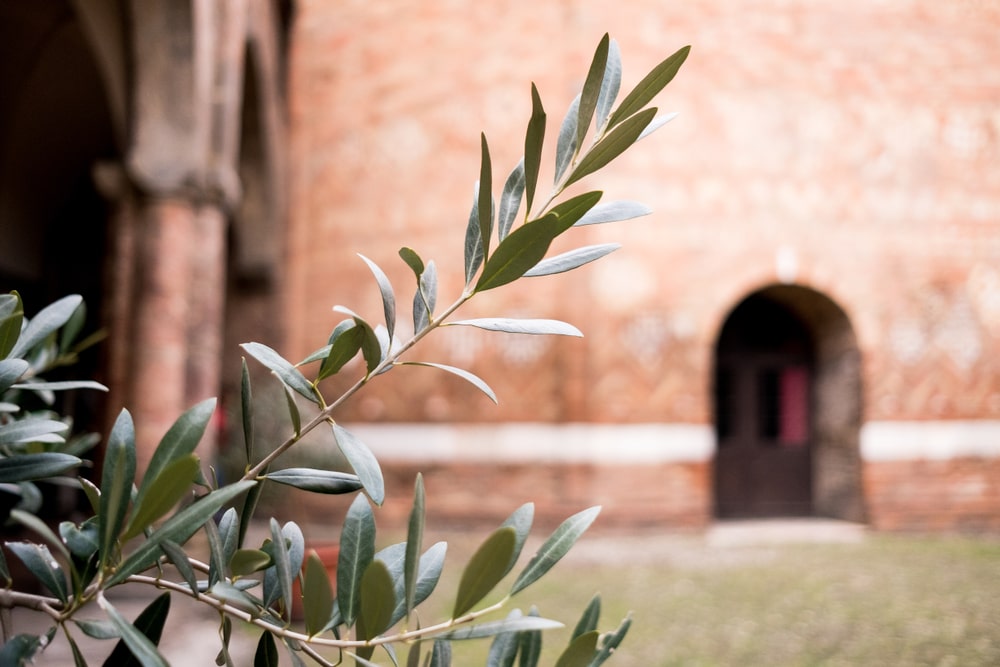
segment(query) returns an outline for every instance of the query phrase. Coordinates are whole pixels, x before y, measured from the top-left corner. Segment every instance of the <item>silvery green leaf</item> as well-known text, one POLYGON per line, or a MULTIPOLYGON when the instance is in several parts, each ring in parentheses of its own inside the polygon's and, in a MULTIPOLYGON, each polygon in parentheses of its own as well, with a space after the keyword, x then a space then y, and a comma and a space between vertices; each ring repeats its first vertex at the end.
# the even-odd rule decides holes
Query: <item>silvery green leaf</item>
POLYGON ((321 380, 336 374, 361 350, 365 335, 363 329, 356 324, 353 318, 343 321, 337 325, 331 335, 329 345, 316 379, 321 380))
POLYGON ((62 355, 68 353, 87 320, 87 311, 85 302, 81 302, 79 305, 72 313, 70 317, 62 328, 59 337, 59 351, 62 355))
POLYGON ((639 136, 636 142, 651 134, 661 127, 675 118, 679 114, 676 112, 670 113, 655 117, 646 127, 639 136))
POLYGON ((271 550, 270 554, 273 559, 273 566, 265 572, 264 583, 264 600, 265 606, 270 606, 274 601, 279 599, 284 602, 284 614, 290 618, 292 603, 292 579, 298 572, 299 568, 292 564, 294 559, 289 537, 276 519, 271 518, 269 522, 271 541, 271 550))
POLYGON ((59 381, 55 382, 35 381, 13 385, 13 389, 17 389, 40 392, 62 391, 80 389, 89 389, 107 392, 109 387, 95 381, 59 381))
MULTIPOLYGON (((46 439, 69 430, 69 426, 65 423, 58 420, 30 417, 25 419, 8 423, 0 426, 0 444, 10 444, 28 442, 49 441, 46 439)), ((58 442, 64 441, 63 436, 58 436, 58 442)))
POLYGON ((371 639, 377 636, 390 627, 390 622, 397 603, 394 583, 391 575, 385 563, 377 559, 373 559, 363 573, 360 592, 360 619, 359 630, 362 630, 360 638, 371 639))
POLYGON ((527 277, 537 277, 555 274, 571 270, 601 258, 620 248, 620 244, 614 243, 609 243, 583 247, 569 251, 550 258, 544 259, 523 275, 527 277))
POLYGON ((96 517, 92 517, 79 526, 70 521, 64 521, 59 524, 59 533, 67 547, 77 558, 87 559, 99 549, 99 536, 96 523, 96 517))
POLYGON ((304 366, 310 363, 324 359, 329 354, 331 347, 330 343, 322 347, 315 350, 295 365, 298 367, 304 366))
POLYGON ((114 424, 105 449, 103 469, 101 478, 99 524, 101 569, 113 556, 114 548, 130 503, 136 468, 135 428, 130 413, 123 409, 114 424))
POLYGON ((12 315, 17 311, 21 309, 20 296, 15 290, 7 294, 0 294, 0 318, 8 317, 12 315))
POLYGON ((478 624, 469 627, 465 627, 440 635, 441 639, 452 640, 465 640, 491 637, 504 632, 515 632, 557 629, 563 627, 563 624, 557 621, 535 616, 521 616, 514 619, 506 619, 478 624))
POLYGON ((217 403, 215 397, 200 402, 187 410, 172 424, 156 448, 143 476, 134 504, 137 508, 142 505, 151 486, 160 476, 161 472, 178 460, 192 454, 203 436, 214 413, 217 403))
POLYGON ((464 262, 466 283, 470 283, 484 260, 484 251, 482 234, 480 226, 479 205, 478 193, 481 187, 478 180, 475 187, 477 195, 474 199, 466 230, 464 250, 464 262))
POLYGON ((220 580, 211 586, 208 592, 214 597, 230 605, 247 613, 255 615, 260 613, 257 603, 252 596, 236 586, 224 580, 220 580))
POLYGON ((622 221, 647 215, 652 213, 652 209, 639 202, 627 200, 618 200, 598 204, 593 207, 576 222, 575 226, 582 226, 622 221))
POLYGON ((399 255, 403 260, 411 269, 419 283, 420 277, 424 270, 424 264, 421 258, 417 252, 411 248, 407 247, 402 247, 398 252, 399 255))
MULTIPOLYGON (((484 261, 489 258, 493 224, 492 177, 492 164, 488 144, 485 133, 481 133, 481 163, 480 176, 478 184, 477 213, 484 261)), ((472 280, 469 275, 467 282, 472 280)))
POLYGON ((369 448, 353 434, 334 422, 332 428, 334 437, 340 449, 363 485, 365 491, 376 505, 381 505, 384 501, 385 494, 384 481, 381 468, 376 458, 369 448))
POLYGON ((425 663, 425 667, 451 667, 452 661, 452 650, 450 642, 444 639, 435 639, 429 659, 425 663))
POLYGON ((571 638, 575 638, 583 634, 596 630, 599 622, 601 610, 601 600, 600 595, 594 595, 584 611, 573 632, 571 638))
POLYGON ((183 498, 188 494, 199 473, 199 459, 195 454, 190 453, 174 460, 158 471, 156 476, 145 476, 142 489, 147 493, 137 495, 121 538, 127 540, 141 533, 166 514, 183 498))
POLYGON ((354 624, 361 606, 360 595, 362 575, 374 558, 375 548, 375 523, 371 507, 364 496, 359 495, 351 505, 344 520, 341 532, 336 589, 338 607, 345 624, 351 628, 354 624))
POLYGON ((20 667, 24 665, 30 665, 35 654, 42 647, 42 637, 21 633, 9 638, 0 648, 0 664, 20 667))
POLYGON ((247 463, 252 464, 254 460, 254 418, 252 388, 248 367, 245 358, 241 358, 241 412, 242 430, 244 442, 244 451, 247 463))
POLYGON ((596 126, 599 134, 603 130, 616 100, 620 88, 622 73, 622 66, 619 46, 616 40, 612 39, 609 45, 607 61, 596 112, 596 126))
POLYGON ((227 509, 218 522, 218 532, 220 544, 221 558, 224 565, 230 562, 234 554, 240 546, 239 534, 241 530, 239 514, 233 507, 227 509))
POLYGON ((575 327, 562 321, 549 319, 494 318, 493 318, 477 318, 450 322, 449 325, 456 325, 471 326, 482 329, 509 333, 547 335, 564 335, 578 337, 584 335, 575 327))
MULTIPOLYGON (((542 631, 537 630, 518 632, 519 639, 519 650, 520 654, 519 667, 538 667, 543 644, 542 631)), ((529 611, 529 616, 536 617, 540 616, 537 608, 533 606, 529 611)))
POLYGON ((170 667, 156 647, 169 610, 170 597, 169 593, 164 593, 153 601, 137 618, 135 626, 124 618, 106 599, 102 593, 98 595, 97 601, 122 637, 105 664, 114 665, 126 664, 130 653, 142 667, 170 667))
POLYGON ((420 277, 417 290, 414 297, 413 308, 414 332, 420 332, 426 327, 433 316, 436 305, 438 286, 438 281, 435 262, 433 260, 428 262, 420 277))
POLYGON ((9 355, 11 357, 22 357, 39 343, 67 322, 82 302, 82 297, 78 295, 69 295, 49 305, 35 315, 22 330, 21 334, 9 355))
POLYGON ((361 482, 357 475, 341 472, 322 469, 296 467, 269 472, 265 477, 272 481, 311 492, 325 494, 341 494, 353 492, 362 488, 361 482))
POLYGON ((301 428, 301 418, 299 409, 292 390, 287 384, 282 384, 282 388, 286 399, 286 405, 293 430, 296 437, 300 436, 301 428))
POLYGON ((407 539, 404 554, 404 588, 401 600, 404 606, 404 612, 408 617, 413 608, 419 561, 419 555, 422 548, 422 543, 425 524, 425 492, 422 474, 418 472, 415 480, 414 499, 408 522, 407 539))
MULTIPOLYGON (((379 344, 380 353, 379 358, 380 362, 388 357, 391 349, 392 342, 388 330, 382 325, 377 325, 374 329, 375 336, 379 344)), ((382 374, 392 370, 393 366, 389 364, 382 369, 379 374, 382 374)))
POLYGON ((575 142, 577 146, 582 146, 596 110, 608 59, 610 37, 606 32, 600 42, 593 57, 581 94, 578 110, 577 132, 575 142))
POLYGON ((81 619, 73 617, 71 620, 83 633, 89 637, 100 640, 116 639, 120 637, 120 633, 114 624, 108 620, 102 619, 81 619))
POLYGON ((537 264, 545 255, 552 241, 567 230, 600 200, 602 193, 598 191, 584 193, 571 198, 555 206, 543 217, 520 226, 509 235, 498 247, 496 251, 486 264, 475 288, 475 292, 481 292, 514 282, 537 264))
POLYGON ((179 544, 166 540, 161 543, 161 548, 168 559, 172 563, 191 590, 198 590, 198 583, 195 572, 187 555, 179 544))
POLYGON ((518 212, 525 188, 525 181, 524 160, 523 158, 509 175, 505 183, 500 199, 497 224, 498 232, 498 238, 501 242, 509 233, 518 212))
POLYGON ((326 566, 315 551, 311 551, 306 560, 303 577, 302 594, 306 631, 310 636, 314 636, 324 631, 332 617, 334 605, 333 591, 326 566))
MULTIPOLYGON (((426 600, 435 589, 442 573, 448 545, 443 540, 434 544, 421 555, 416 573, 416 578, 414 588, 413 607, 417 606, 426 600)), ((393 615, 392 623, 397 622, 407 614, 406 609, 405 590, 400 588, 397 592, 397 607, 393 615)))
POLYGON ((362 331, 363 335, 361 341, 361 351, 366 363, 367 371, 370 375, 383 359, 383 347, 373 327, 362 317, 350 309, 340 305, 333 307, 333 311, 351 316, 358 328, 362 331))
POLYGON ((256 485, 256 481, 239 481, 212 491, 176 513, 168 519, 120 563, 113 575, 106 580, 106 586, 110 587, 143 570, 155 563, 161 552, 160 545, 167 540, 180 544, 184 543, 221 509, 228 503, 256 485))
MULTIPOLYGON (((487 667, 513 667, 515 658, 519 647, 519 633, 507 632, 496 635, 490 646, 487 656, 487 667)), ((519 618, 523 616, 523 612, 518 609, 514 609, 508 614, 507 619, 519 618)))
POLYGON ((546 115, 536 86, 533 82, 531 86, 532 112, 528 125, 525 138, 524 161, 526 216, 530 214, 539 174, 546 123, 546 115))
POLYGON ((253 342, 240 345, 247 353, 273 372, 285 384, 311 402, 319 403, 314 388, 298 369, 272 349, 264 344, 253 342))
POLYGON ((419 362, 410 361, 406 362, 402 362, 402 365, 423 366, 434 368, 448 372, 458 376, 469 382, 485 394, 496 404, 498 402, 494 392, 481 378, 470 372, 460 368, 442 364, 430 362, 419 362))
POLYGON ((557 141, 555 172, 555 182, 558 183, 571 163, 578 147, 576 142, 578 117, 580 98, 578 94, 571 104, 563 119, 557 141))
POLYGON ((386 327, 391 338, 394 332, 395 322, 395 298, 393 289, 388 278, 382 269, 371 260, 363 255, 358 255, 369 267, 376 279, 380 292, 382 300, 386 327))
POLYGON ((22 331, 23 318, 23 306, 19 294, 15 291, 9 294, 0 295, 0 358, 8 358, 22 331))
POLYGON ((512 569, 518 559, 529 534, 533 522, 534 514, 534 503, 525 503, 509 516, 502 525, 502 527, 512 527, 515 531, 515 545, 510 562, 507 569, 508 573, 512 569))
POLYGON ((459 618, 469 611, 494 589, 505 574, 516 544, 516 534, 513 527, 503 526, 495 531, 480 545, 467 564, 461 577, 451 618, 459 618))
POLYGON ((52 452, 33 454, 19 454, 15 456, 0 459, 0 483, 14 483, 49 478, 81 465, 82 459, 67 454, 52 452))
POLYGON ((49 591, 63 602, 67 602, 69 593, 63 568, 54 558, 46 545, 26 542, 6 542, 5 546, 16 556, 20 559, 25 566, 49 591))
POLYGON ((565 185, 567 186, 604 167, 630 147, 637 141, 639 136, 651 122, 657 111, 656 107, 652 107, 639 112, 621 123, 606 135, 583 156, 567 179, 565 185))
POLYGON ((412 308, 413 314, 413 322, 414 332, 418 333, 428 326, 430 318, 424 296, 418 287, 414 295, 412 308))
POLYGON ((4 392, 18 381, 21 377, 30 367, 29 363, 22 359, 5 359, 0 361, 0 393, 4 392))
POLYGON ((518 577, 512 587, 510 595, 514 595, 536 581, 549 571, 571 548, 597 517, 600 511, 600 507, 591 507, 568 518, 556 529, 539 549, 518 577))
MULTIPOLYGON (((32 512, 37 510, 33 508, 32 511, 28 511, 19 507, 10 511, 10 519, 28 528, 41 537, 43 541, 53 548, 67 561, 71 560, 71 556, 69 551, 61 539, 49 525, 32 512)), ((26 490, 25 487, 34 487, 34 485, 26 485, 22 485, 22 494, 26 490)), ((39 501, 43 500, 40 496, 39 501)))
POLYGON ((672 80, 687 57, 690 51, 690 46, 683 47, 653 68, 626 97, 619 106, 611 115, 608 122, 608 128, 616 126, 640 111, 672 80))
POLYGON ((237 549, 233 554, 229 563, 229 567, 233 577, 243 577, 252 573, 264 570, 273 565, 274 561, 269 553, 259 549, 237 549))

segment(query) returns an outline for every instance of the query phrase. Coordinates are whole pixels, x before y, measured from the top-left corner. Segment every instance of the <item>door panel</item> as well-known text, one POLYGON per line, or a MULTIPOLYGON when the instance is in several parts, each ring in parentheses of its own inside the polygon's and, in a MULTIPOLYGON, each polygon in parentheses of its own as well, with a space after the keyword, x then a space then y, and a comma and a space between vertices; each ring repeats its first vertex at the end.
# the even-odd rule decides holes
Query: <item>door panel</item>
POLYGON ((787 515, 808 515, 812 511, 809 397, 810 373, 809 368, 796 357, 774 358, 771 354, 755 357, 741 355, 737 360, 719 364, 716 385, 716 401, 718 441, 715 469, 717 514, 721 517, 753 517, 787 515))

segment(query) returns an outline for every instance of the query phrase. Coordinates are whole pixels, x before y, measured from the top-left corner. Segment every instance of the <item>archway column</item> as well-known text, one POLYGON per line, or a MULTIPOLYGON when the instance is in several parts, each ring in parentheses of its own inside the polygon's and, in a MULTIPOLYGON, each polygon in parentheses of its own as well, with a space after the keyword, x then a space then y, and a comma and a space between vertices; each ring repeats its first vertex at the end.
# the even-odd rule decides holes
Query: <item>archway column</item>
MULTIPOLYGON (((241 196, 237 174, 248 7, 247 0, 206 1, 132 0, 131 42, 133 63, 130 137, 122 169, 122 185, 115 190, 119 232, 111 297, 115 305, 116 342, 110 365, 122 395, 112 405, 128 407, 136 424, 139 469, 145 468, 162 436, 182 412, 198 401, 219 395, 225 306, 227 226, 241 196)), ((215 428, 208 429, 199 449, 203 460, 211 460, 216 444, 215 428)))
MULTIPOLYGON (((137 225, 135 277, 136 292, 132 310, 132 338, 128 345, 133 349, 127 386, 126 404, 135 415, 139 468, 144 469, 160 439, 184 408, 188 398, 188 368, 191 349, 188 324, 191 319, 191 297, 194 290, 193 272, 196 263, 191 251, 196 247, 196 209, 192 202, 181 199, 152 199, 140 203, 137 212, 137 225)), ((201 285, 201 290, 215 292, 216 286, 201 285)))

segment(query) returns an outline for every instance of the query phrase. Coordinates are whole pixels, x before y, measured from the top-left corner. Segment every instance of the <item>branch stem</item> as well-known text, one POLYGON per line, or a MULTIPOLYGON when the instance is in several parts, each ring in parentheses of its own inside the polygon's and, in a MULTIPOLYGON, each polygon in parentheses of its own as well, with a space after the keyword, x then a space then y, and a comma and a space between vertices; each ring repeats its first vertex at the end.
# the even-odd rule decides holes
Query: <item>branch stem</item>
POLYGON ((343 649, 351 649, 410 641, 430 637, 473 622, 484 615, 500 610, 507 603, 507 598, 487 607, 435 625, 391 635, 382 636, 367 640, 330 639, 311 635, 276 625, 270 621, 243 609, 238 608, 210 595, 191 589, 184 584, 160 578, 143 575, 132 575, 125 581, 148 585, 187 596, 195 600, 206 604, 220 612, 242 621, 256 626, 283 638, 296 640, 312 646, 320 646, 343 649))
POLYGON ((474 294, 467 289, 457 300, 396 350, 391 352, 367 375, 359 379, 335 400, 323 408, 308 422, 300 428, 298 433, 292 435, 244 473, 241 481, 257 479, 270 464, 307 434, 321 424, 330 421, 335 410, 347 400, 355 394, 373 378, 397 362, 402 355, 408 351, 431 332, 441 326, 450 316, 470 299, 474 294))

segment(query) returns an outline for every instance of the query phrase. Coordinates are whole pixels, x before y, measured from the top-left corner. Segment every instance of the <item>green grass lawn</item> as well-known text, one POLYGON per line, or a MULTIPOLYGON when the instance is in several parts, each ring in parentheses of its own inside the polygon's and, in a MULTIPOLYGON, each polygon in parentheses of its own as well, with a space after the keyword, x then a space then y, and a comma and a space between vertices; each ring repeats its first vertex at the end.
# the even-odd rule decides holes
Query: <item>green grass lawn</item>
MULTIPOLYGON (((611 630, 630 612, 634 623, 620 651, 607 663, 610 667, 868 665, 1000 665, 1000 538, 873 536, 854 544, 799 544, 708 547, 702 537, 615 537, 588 535, 550 573, 514 599, 515 606, 537 605, 541 615, 563 621, 569 627, 545 634, 542 665, 553 667, 578 617, 596 591, 601 593, 603 604, 601 630, 611 630)), ((173 664, 211 665, 217 650, 218 617, 209 610, 179 598, 164 637, 173 664)), ((448 618, 463 565, 488 530, 473 535, 425 536, 425 546, 440 538, 450 543, 442 584, 419 613, 422 625, 448 618)), ((483 640, 456 644, 453 664, 457 667, 485 666, 489 642, 483 640)), ((251 664, 257 631, 240 625, 234 643, 235 665, 251 664)), ((41 665, 73 664, 66 645, 57 640, 37 662, 41 665)), ((502 594, 538 544, 530 543, 510 578, 498 587, 502 594)), ((147 602, 123 600, 120 607, 131 619, 147 602)), ((94 657, 107 655, 111 643, 89 640, 94 657)), ((376 651, 378 664, 390 664, 384 652, 376 651)), ((283 649, 280 664, 292 665, 283 649)), ((98 610, 90 610, 84 618, 100 617, 98 610)), ((406 649, 400 650, 400 663, 406 664, 406 649)))
MULTIPOLYGON (((993 539, 870 536, 861 544, 816 544, 718 547, 710 549, 694 538, 645 554, 642 540, 624 540, 620 551, 603 547, 600 559, 569 556, 550 575, 522 593, 521 604, 536 603, 542 615, 558 618, 571 626, 596 590, 603 599, 602 629, 611 629, 630 611, 634 623, 620 651, 608 664, 618 667, 752 665, 1000 665, 1000 542, 993 539)), ((485 643, 456 650, 455 665, 485 664, 485 643)), ((546 663, 551 666, 570 629, 546 634, 546 663)))

